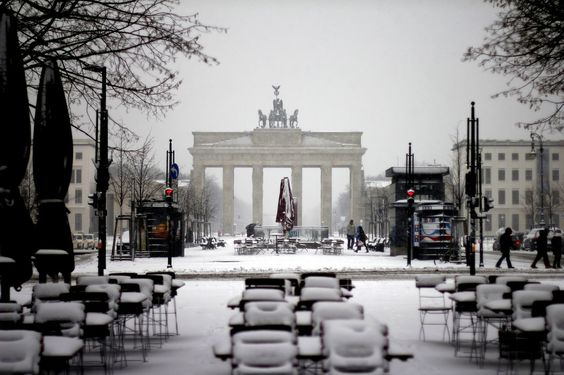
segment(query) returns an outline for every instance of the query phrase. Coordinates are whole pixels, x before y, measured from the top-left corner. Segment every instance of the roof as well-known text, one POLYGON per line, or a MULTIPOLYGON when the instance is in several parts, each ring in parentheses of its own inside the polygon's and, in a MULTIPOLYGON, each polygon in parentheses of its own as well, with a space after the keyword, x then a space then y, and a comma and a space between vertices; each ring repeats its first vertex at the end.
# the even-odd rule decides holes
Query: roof
MULTIPOLYGON (((444 176, 449 174, 449 167, 443 166, 415 166, 413 169, 415 175, 436 175, 438 174, 444 176)), ((392 177, 400 175, 406 175, 406 167, 392 167, 386 170, 386 177, 392 177)))

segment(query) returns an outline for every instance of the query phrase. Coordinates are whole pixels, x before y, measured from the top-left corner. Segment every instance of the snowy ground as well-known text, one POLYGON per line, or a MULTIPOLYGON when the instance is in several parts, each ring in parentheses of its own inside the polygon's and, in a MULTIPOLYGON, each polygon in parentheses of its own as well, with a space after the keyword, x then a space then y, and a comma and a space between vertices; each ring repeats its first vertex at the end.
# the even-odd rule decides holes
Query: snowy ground
MULTIPOLYGON (((233 311, 226 307, 227 301, 242 291, 244 274, 283 271, 331 270, 341 272, 360 273, 358 278, 352 277, 355 287, 352 300, 363 305, 367 316, 375 318, 389 325, 391 341, 412 352, 416 357, 408 362, 392 362, 390 374, 497 374, 497 349, 490 346, 485 367, 481 368, 466 358, 455 358, 453 346, 442 339, 442 329, 437 326, 427 327, 427 342, 419 341, 419 315, 417 310, 418 300, 413 278, 417 272, 469 273, 464 265, 414 260, 411 269, 407 268, 405 257, 390 257, 388 253, 354 253, 348 250, 339 256, 322 255, 313 251, 289 255, 268 254, 248 256, 235 255, 232 241, 228 240, 228 247, 214 250, 203 250, 199 247, 187 249, 185 258, 173 258, 174 270, 188 280, 186 286, 180 290, 177 298, 180 330, 180 335, 172 337, 159 349, 153 349, 149 354, 147 363, 131 362, 127 368, 116 370, 115 374, 132 375, 152 374, 227 375, 231 372, 228 364, 213 357, 211 346, 228 335, 227 322, 233 311)), ((166 269, 167 258, 151 258, 132 261, 108 262, 106 273, 121 271, 145 272, 166 269)), ((75 274, 97 274, 97 261, 94 254, 78 258, 75 274)), ((564 285, 561 272, 539 269, 531 276, 544 281, 564 285)), ((512 273, 528 273, 531 254, 520 255, 516 253, 514 264, 517 268, 512 273)), ((494 265, 499 253, 486 252, 485 267, 476 269, 486 274, 494 274, 494 265)), ((29 298, 31 282, 19 293, 12 292, 12 298, 23 301, 29 298)), ((103 371, 88 368, 87 373, 98 374, 103 371)))

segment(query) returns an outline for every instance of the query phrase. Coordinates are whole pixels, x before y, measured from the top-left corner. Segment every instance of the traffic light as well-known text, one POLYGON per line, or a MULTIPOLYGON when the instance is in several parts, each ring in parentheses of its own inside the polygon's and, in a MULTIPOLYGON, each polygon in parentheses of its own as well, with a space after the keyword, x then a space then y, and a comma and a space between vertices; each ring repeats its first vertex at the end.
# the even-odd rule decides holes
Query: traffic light
POLYGON ((169 187, 166 187, 164 191, 165 201, 168 203, 172 203, 173 201, 173 196, 174 192, 173 188, 169 187))
POLYGON ((476 196, 476 174, 477 173, 470 171, 466 173, 465 180, 465 187, 466 195, 470 197, 472 197, 476 196))
POLYGON ((413 209, 415 193, 415 190, 413 189, 409 189, 407 192, 407 201, 408 207, 411 211, 413 209))
POLYGON ((483 201, 483 212, 486 212, 495 207, 493 203, 494 201, 493 199, 486 196, 484 196, 482 197, 483 201))
POLYGON ((95 209, 97 209, 98 205, 98 195, 97 193, 93 193, 88 195, 88 205, 92 206, 95 209))

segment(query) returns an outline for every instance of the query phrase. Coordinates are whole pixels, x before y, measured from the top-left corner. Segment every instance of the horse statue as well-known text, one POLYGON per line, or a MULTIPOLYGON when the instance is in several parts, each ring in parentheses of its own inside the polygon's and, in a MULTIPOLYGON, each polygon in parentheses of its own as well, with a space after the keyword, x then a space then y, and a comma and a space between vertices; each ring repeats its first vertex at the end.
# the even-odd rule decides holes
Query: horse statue
POLYGON ((258 111, 259 120, 258 121, 258 126, 261 128, 265 128, 267 123, 267 117, 265 114, 264 115, 260 109, 258 111))
POLYGON ((290 128, 297 128, 298 126, 298 110, 297 108, 291 116, 290 114, 289 120, 289 124, 290 128))

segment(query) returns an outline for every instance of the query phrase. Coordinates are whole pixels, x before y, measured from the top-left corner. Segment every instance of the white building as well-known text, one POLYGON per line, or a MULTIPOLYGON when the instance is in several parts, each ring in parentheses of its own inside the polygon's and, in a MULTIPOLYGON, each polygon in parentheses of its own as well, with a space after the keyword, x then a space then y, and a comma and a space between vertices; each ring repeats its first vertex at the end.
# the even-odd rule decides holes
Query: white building
POLYGON ((562 176, 564 169, 564 141, 542 140, 542 157, 540 141, 535 139, 535 152, 532 153, 531 140, 480 140, 482 160, 483 194, 494 199, 494 208, 487 212, 487 217, 484 223, 484 235, 493 235, 498 228, 510 227, 515 231, 525 231, 540 222, 542 212, 545 224, 553 224, 561 227, 564 223, 564 180, 562 176), (541 181, 543 181, 542 190, 544 197, 544 202, 541 210, 541 181))

